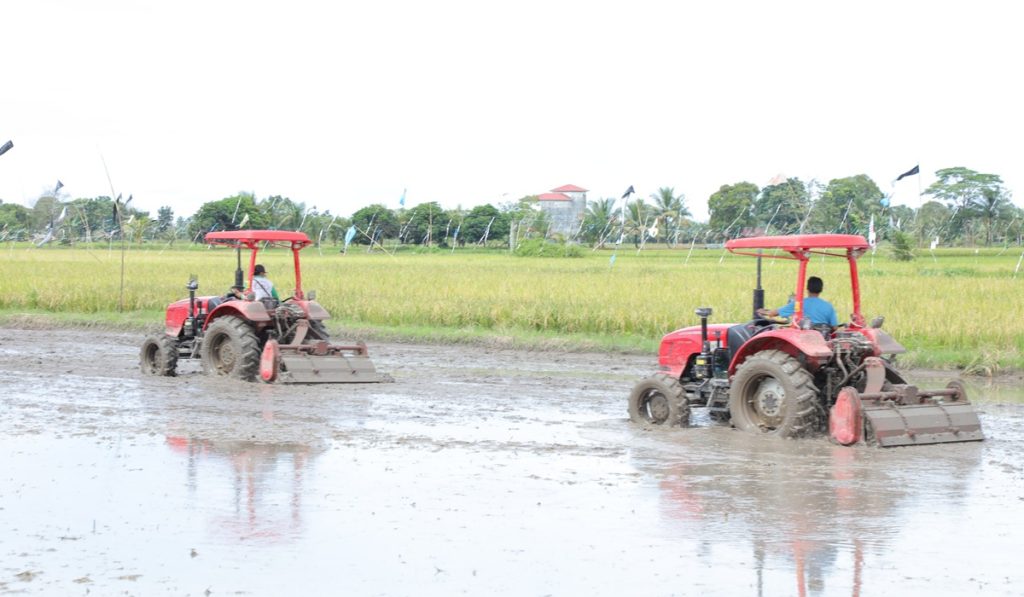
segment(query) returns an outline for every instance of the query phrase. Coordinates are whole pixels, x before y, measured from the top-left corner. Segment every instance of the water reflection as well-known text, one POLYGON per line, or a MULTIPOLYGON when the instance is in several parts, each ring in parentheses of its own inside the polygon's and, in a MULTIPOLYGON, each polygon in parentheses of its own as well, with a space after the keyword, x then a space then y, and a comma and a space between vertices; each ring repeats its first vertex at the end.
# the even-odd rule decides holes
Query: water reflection
MULTIPOLYGON (((716 560, 719 549, 750 553, 757 594, 861 595, 864 590, 864 568, 892 566, 894 545, 910 527, 925 546, 944 540, 941 522, 964 503, 982 453, 978 443, 886 450, 864 447, 846 448, 815 440, 779 442, 719 428, 667 434, 644 440, 664 443, 653 450, 671 449, 675 458, 649 452, 634 461, 657 481, 663 518, 670 533, 681 538, 699 538, 701 559, 716 560), (923 515, 932 521, 917 520, 923 515)), ((912 566, 937 555, 925 549, 918 554, 899 554, 901 565, 912 566)))
POLYGON ((303 530, 303 496, 307 492, 306 479, 311 462, 320 451, 308 444, 297 442, 275 442, 272 438, 287 434, 264 432, 280 426, 268 401, 264 400, 257 421, 250 422, 244 432, 238 433, 239 422, 235 422, 235 436, 241 435, 252 439, 224 439, 224 420, 217 418, 204 424, 202 419, 172 423, 165 437, 168 448, 186 459, 185 482, 192 505, 207 514, 209 531, 215 535, 230 539, 276 542, 288 541, 300 536, 303 530))

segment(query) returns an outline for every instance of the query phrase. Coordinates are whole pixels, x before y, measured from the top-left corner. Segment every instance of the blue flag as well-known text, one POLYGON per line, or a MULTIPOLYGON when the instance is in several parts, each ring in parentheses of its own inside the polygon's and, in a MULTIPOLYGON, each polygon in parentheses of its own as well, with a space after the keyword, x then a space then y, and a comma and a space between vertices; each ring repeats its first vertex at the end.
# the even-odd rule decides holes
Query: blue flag
POLYGON ((354 225, 347 230, 344 241, 344 245, 346 249, 349 245, 355 236, 357 231, 354 225))
POLYGON ((609 267, 611 267, 614 265, 616 258, 616 254, 612 253, 614 254, 610 257, 609 267))
POLYGON ((406 192, 407 189, 403 189, 403 192, 400 198, 399 204, 404 207, 405 204, 406 192))

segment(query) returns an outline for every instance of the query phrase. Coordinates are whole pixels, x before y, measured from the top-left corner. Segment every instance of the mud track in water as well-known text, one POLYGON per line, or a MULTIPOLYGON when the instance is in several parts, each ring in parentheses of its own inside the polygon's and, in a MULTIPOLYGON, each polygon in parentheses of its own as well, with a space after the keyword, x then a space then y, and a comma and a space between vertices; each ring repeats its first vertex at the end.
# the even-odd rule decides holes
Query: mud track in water
POLYGON ((145 377, 137 369, 141 335, 77 330, 0 330, 0 558, 0 594, 77 595, 489 594, 708 595, 1018 594, 1024 575, 1017 559, 1024 544, 1024 408, 1019 385, 970 386, 988 441, 891 450, 835 447, 825 440, 779 441, 749 436, 699 418, 694 429, 642 430, 627 422, 625 399, 635 381, 651 371, 653 358, 610 354, 535 352, 455 346, 371 343, 371 357, 395 384, 282 387, 209 378, 187 363, 174 378, 145 377))

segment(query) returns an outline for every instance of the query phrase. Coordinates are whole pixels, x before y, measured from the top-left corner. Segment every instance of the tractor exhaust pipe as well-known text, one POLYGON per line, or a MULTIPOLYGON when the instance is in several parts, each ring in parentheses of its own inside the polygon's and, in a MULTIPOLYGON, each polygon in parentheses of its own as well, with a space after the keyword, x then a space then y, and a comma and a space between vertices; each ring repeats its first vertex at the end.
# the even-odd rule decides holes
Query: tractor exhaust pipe
POLYGON ((712 314, 713 310, 709 307, 703 307, 695 310, 695 314, 701 319, 701 331, 702 351, 696 358, 694 369, 695 376, 699 379, 708 379, 712 377, 713 373, 711 348, 708 333, 708 319, 712 314))
POLYGON ((192 337, 195 335, 196 325, 195 319, 196 305, 195 295, 198 288, 198 280, 193 275, 187 283, 186 287, 189 292, 189 314, 184 323, 184 337, 192 337))
POLYGON ((753 319, 759 319, 758 311, 764 307, 764 292, 762 286, 762 261, 761 252, 759 249, 757 259, 757 268, 756 287, 753 291, 753 319))
POLYGON ((246 287, 244 283, 243 276, 243 272, 241 264, 241 258, 240 247, 236 249, 237 266, 235 273, 235 286, 239 287, 244 289, 246 287))

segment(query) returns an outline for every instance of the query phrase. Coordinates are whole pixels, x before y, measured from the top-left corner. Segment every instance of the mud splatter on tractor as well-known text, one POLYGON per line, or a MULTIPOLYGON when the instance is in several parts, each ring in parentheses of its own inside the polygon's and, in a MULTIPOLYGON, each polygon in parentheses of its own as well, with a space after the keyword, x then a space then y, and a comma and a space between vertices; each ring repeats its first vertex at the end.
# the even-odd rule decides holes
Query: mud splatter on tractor
POLYGON ((297 383, 360 383, 389 381, 390 377, 377 373, 364 343, 336 343, 331 341, 323 323, 330 315, 315 299, 315 293, 303 293, 299 252, 312 242, 306 235, 299 232, 255 230, 207 233, 205 240, 212 245, 227 246, 236 249, 237 263, 235 286, 245 289, 241 299, 233 297, 195 296, 198 285, 193 279, 188 283, 189 298, 172 303, 167 307, 164 333, 146 338, 141 348, 140 359, 142 371, 147 374, 174 376, 179 359, 200 359, 204 372, 246 380, 261 379, 266 382, 297 383), (284 300, 270 299, 256 300, 252 290, 257 253, 268 246, 292 250, 295 276, 294 294, 284 300), (243 279, 241 249, 249 250, 248 275, 243 279))
POLYGON ((982 440, 981 424, 960 383, 953 381, 945 389, 923 391, 908 383, 892 364, 891 356, 906 350, 882 329, 883 317, 867 324, 861 313, 857 260, 870 246, 862 236, 821 234, 737 239, 727 242, 726 248, 733 253, 758 257, 758 283, 754 295, 754 319, 744 324, 708 324, 712 308, 696 309, 701 325, 677 330, 663 337, 659 352, 659 372, 637 383, 629 398, 630 419, 644 425, 689 426, 691 406, 705 406, 713 420, 750 432, 789 437, 812 435, 828 430, 834 441, 846 445, 864 441, 882 446, 911 445, 982 440), (808 261, 814 255, 847 259, 849 268, 853 310, 848 323, 835 327, 814 324, 802 310, 808 261), (757 316, 764 304, 760 281, 761 261, 764 251, 773 251, 773 257, 798 261, 798 271, 793 317, 786 324, 757 316))

